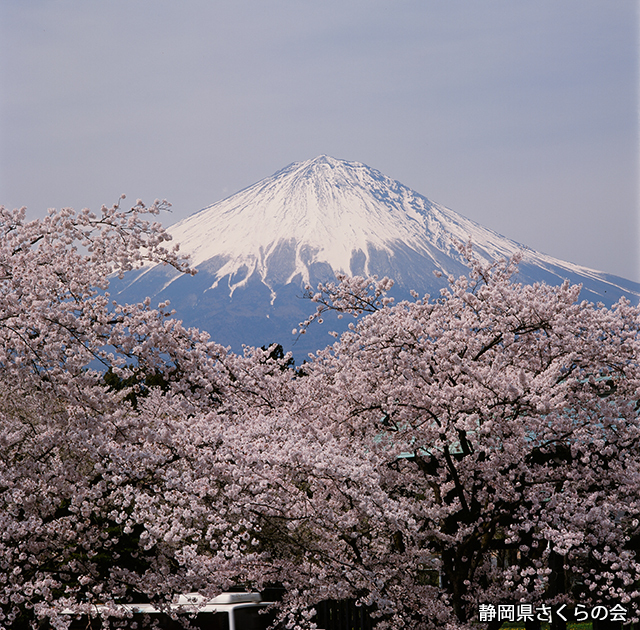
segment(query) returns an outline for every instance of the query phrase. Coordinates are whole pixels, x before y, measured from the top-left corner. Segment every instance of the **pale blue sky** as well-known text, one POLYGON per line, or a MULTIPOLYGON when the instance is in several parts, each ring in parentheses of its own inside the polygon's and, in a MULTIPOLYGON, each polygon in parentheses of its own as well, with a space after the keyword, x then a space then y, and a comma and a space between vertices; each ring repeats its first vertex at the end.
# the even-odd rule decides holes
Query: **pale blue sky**
POLYGON ((28 207, 31 216, 42 215, 47 207, 111 205, 124 192, 130 200, 168 198, 175 212, 164 220, 169 224, 272 173, 291 162, 322 154, 365 162, 432 199, 518 241, 556 257, 638 280, 638 3, 630 0, 445 0, 180 0, 4 0, 0 5, 0 204, 28 207))

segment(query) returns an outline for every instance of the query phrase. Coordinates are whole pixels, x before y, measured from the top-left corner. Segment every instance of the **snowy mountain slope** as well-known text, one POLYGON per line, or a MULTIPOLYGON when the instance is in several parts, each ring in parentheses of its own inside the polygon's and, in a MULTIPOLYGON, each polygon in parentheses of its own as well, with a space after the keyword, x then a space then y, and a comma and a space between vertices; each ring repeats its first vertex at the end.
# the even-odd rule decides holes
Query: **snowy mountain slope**
POLYGON ((583 298, 611 303, 625 295, 636 302, 640 293, 639 284, 549 257, 529 249, 435 203, 365 164, 322 157, 292 164, 257 183, 194 214, 168 229, 200 273, 186 278, 157 265, 131 274, 122 283, 115 283, 111 293, 119 293, 120 299, 137 300, 148 294, 158 301, 169 299, 185 322, 207 329, 217 339, 238 348, 242 341, 255 346, 277 341, 286 346, 293 327, 311 311, 310 304, 298 299, 305 285, 333 279, 336 273, 387 275, 395 279, 398 297, 412 289, 435 294, 447 280, 435 278, 433 270, 456 276, 467 271, 453 241, 472 241, 476 255, 487 261, 523 252, 518 281, 527 282, 542 280, 554 284, 565 280, 583 283, 583 298))

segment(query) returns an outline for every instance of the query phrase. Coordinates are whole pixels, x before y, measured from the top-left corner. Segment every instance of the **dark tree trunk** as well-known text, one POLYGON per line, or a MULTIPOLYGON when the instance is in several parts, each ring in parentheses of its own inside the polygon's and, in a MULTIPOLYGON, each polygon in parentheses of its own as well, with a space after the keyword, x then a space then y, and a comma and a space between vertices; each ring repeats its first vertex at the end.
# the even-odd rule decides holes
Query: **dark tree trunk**
MULTIPOLYGON (((549 567, 551 571, 549 585, 549 597, 553 598, 566 592, 564 565, 564 557, 552 550, 549 557, 549 567)), ((567 622, 562 619, 554 613, 550 626, 551 630, 567 630, 567 622)))

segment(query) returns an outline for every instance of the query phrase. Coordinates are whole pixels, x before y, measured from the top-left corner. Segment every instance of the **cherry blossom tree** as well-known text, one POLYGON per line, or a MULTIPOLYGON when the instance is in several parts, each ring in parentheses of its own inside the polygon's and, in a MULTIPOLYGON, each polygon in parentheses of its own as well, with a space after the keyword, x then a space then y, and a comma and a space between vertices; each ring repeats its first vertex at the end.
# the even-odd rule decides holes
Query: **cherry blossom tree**
POLYGON ((308 391, 306 414, 318 440, 316 459, 328 444, 351 460, 344 469, 334 465, 341 460, 333 454, 320 464, 307 462, 305 473, 310 495, 320 498, 324 519, 336 532, 331 553, 334 579, 348 595, 376 608, 386 627, 462 627, 476 619, 479 603, 622 604, 633 618, 640 602, 638 550, 640 539, 639 309, 622 300, 611 309, 578 301, 580 286, 519 285, 510 281, 516 261, 484 266, 474 261, 468 278, 450 279, 450 287, 434 299, 426 297, 392 306, 379 300, 389 281, 344 279, 341 285, 320 286, 313 298, 319 304, 317 314, 329 308, 351 313, 370 312, 333 346, 319 353, 299 385, 308 391))
POLYGON ((157 498, 165 490, 172 463, 181 458, 180 443, 167 438, 171 430, 184 434, 176 425, 200 407, 215 408, 228 376, 219 365, 226 352, 196 331, 188 331, 161 310, 151 310, 147 304, 115 305, 107 292, 109 274, 120 274, 148 262, 163 262, 189 273, 186 261, 163 246, 170 238, 158 223, 149 222, 144 214, 156 215, 165 204, 157 202, 148 209, 140 201, 128 211, 117 205, 97 213, 54 210, 43 220, 26 221, 24 211, 0 210, 0 385, 0 626, 22 627, 72 602, 89 602, 153 590, 161 595, 178 587, 181 575, 171 533, 159 540, 150 536, 163 512, 157 498), (119 391, 104 385, 105 370, 129 386, 119 391), (125 399, 157 392, 136 409, 125 399), (170 419, 162 410, 164 405, 183 405, 170 419), (147 387, 150 377, 162 387, 147 387), (159 392, 167 395, 161 404, 159 392))
POLYGON ((61 211, 27 222, 22 211, 0 210, 0 627, 68 627, 71 609, 88 614, 118 614, 117 603, 145 597, 165 607, 174 593, 197 590, 209 596, 233 586, 260 589, 277 582, 286 588, 279 617, 289 628, 313 626, 313 605, 326 599, 353 599, 367 607, 382 628, 472 627, 479 603, 547 602, 619 603, 636 615, 640 569, 638 563, 640 475, 638 404, 639 310, 623 300, 611 309, 578 301, 579 287, 520 286, 511 281, 513 263, 472 264, 468 278, 451 279, 448 291, 395 304, 385 296, 390 280, 346 278, 311 295, 319 308, 302 330, 329 308, 360 317, 334 345, 321 351, 298 371, 275 347, 235 355, 172 318, 167 306, 116 304, 108 293, 108 278, 144 264, 163 262, 191 272, 160 225, 144 218, 161 210, 161 202, 146 208, 140 202, 128 211, 117 205, 97 213, 61 211))

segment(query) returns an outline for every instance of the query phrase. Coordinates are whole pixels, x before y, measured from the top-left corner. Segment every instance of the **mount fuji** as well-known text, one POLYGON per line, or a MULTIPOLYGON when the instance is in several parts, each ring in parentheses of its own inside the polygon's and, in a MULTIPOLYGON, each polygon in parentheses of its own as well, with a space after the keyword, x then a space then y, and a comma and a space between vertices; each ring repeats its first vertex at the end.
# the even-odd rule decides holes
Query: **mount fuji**
POLYGON ((181 251, 189 255, 198 275, 189 277, 161 265, 144 267, 112 282, 110 293, 121 301, 141 301, 147 294, 155 303, 168 300, 183 323, 209 331, 213 339, 240 351, 242 344, 262 346, 276 341, 300 357, 333 341, 327 332, 345 327, 344 319, 310 329, 305 337, 296 341, 291 331, 314 310, 313 304, 301 298, 305 286, 335 280, 335 274, 390 276, 395 282, 392 296, 407 297, 411 289, 436 296, 449 275, 464 275, 468 270, 454 241, 472 242, 474 254, 486 262, 523 252, 516 281, 526 283, 541 281, 556 285, 566 280, 583 285, 581 298, 611 304, 624 295, 636 304, 640 295, 640 284, 547 256, 502 236, 430 200, 369 166, 323 155, 307 161, 293 163, 261 181, 180 221, 168 229, 181 251))

